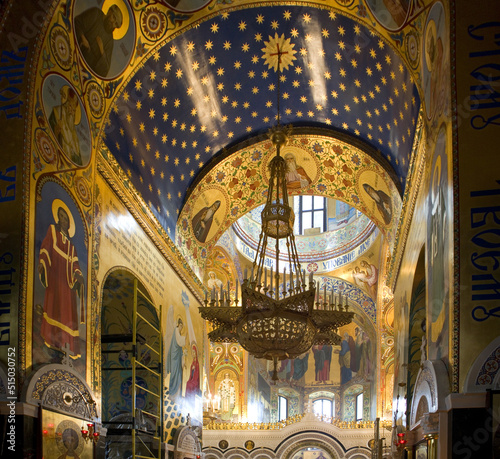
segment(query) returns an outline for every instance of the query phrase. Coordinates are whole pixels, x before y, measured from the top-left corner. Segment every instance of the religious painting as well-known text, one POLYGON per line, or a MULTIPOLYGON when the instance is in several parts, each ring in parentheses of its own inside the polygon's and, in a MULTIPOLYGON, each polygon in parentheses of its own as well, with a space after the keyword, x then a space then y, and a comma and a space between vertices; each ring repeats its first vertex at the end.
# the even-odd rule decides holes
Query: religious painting
POLYGON ((330 375, 331 365, 332 361, 333 347, 332 345, 325 344, 323 345, 312 345, 312 351, 314 359, 315 377, 315 381, 318 383, 328 384, 326 383, 332 382, 330 375))
POLYGON ((363 329, 360 325, 354 323, 347 326, 343 327, 339 333, 342 337, 342 341, 340 345, 340 349, 335 349, 333 353, 338 355, 338 362, 340 369, 340 384, 343 385, 353 381, 371 381, 373 378, 374 370, 373 351, 372 340, 367 331, 363 329))
POLYGON ((210 291, 216 290, 214 291, 220 292, 221 288, 225 289, 224 288, 227 283, 227 278, 226 273, 220 271, 216 269, 212 269, 207 272, 205 284, 210 291))
POLYGON ((220 300, 224 294, 224 298, 230 298, 234 299, 236 291, 234 290, 235 285, 229 279, 228 273, 220 269, 215 268, 211 267, 205 273, 205 280, 204 284, 207 286, 208 292, 205 296, 207 299, 211 300, 219 298, 220 300))
POLYGON ((75 39, 82 58, 93 73, 104 79, 113 79, 120 75, 128 64, 133 54, 135 39, 135 26, 132 12, 129 3, 125 0, 78 0, 74 4, 73 20, 75 39))
POLYGON ((235 418, 237 418, 240 413, 239 407, 240 403, 238 395, 239 393, 239 382, 237 377, 234 372, 227 369, 220 371, 216 378, 215 383, 216 393, 219 398, 219 415, 222 421, 231 422, 235 418))
POLYGON ((451 214, 452 197, 450 187, 446 135, 446 129, 443 125, 437 136, 431 168, 428 196, 428 212, 427 219, 428 237, 427 244, 428 288, 428 313, 427 322, 429 342, 428 348, 429 352, 428 360, 432 360, 444 358, 447 362, 449 345, 448 341, 449 331, 449 310, 450 268, 450 237, 449 230, 452 225, 451 214))
POLYGON ((295 146, 286 146, 282 148, 281 153, 285 160, 286 164, 286 173, 285 175, 288 191, 298 190, 306 188, 316 180, 317 170, 316 163, 308 152, 295 146))
POLYGON ((448 66, 448 61, 445 57, 447 54, 448 40, 446 30, 446 17, 444 8, 441 2, 436 2, 431 9, 427 18, 424 33, 423 54, 422 52, 423 66, 423 77, 424 97, 427 117, 430 119, 443 110, 447 93, 448 84, 447 80, 448 66))
POLYGON ((428 455, 428 451, 427 440, 424 440, 426 441, 420 443, 415 446, 415 458, 418 459, 427 459, 428 455))
POLYGON ((45 78, 43 83, 42 94, 43 105, 46 117, 51 130, 65 157, 75 166, 85 166, 89 163, 91 155, 91 138, 89 124, 84 107, 74 87, 64 78, 56 74, 51 74, 45 78))
POLYGON ((168 398, 179 407, 178 411, 194 413, 198 414, 202 412, 201 387, 201 373, 202 369, 200 362, 203 342, 195 334, 193 323, 192 309, 190 303, 190 298, 186 292, 182 291, 180 305, 170 305, 167 310, 167 315, 164 340, 165 350, 165 362, 164 375, 168 398))
POLYGON ((263 394, 270 391, 270 387, 262 376, 263 370, 267 368, 269 372, 273 362, 263 359, 257 359, 249 355, 248 362, 247 405, 247 422, 268 422, 270 413, 270 399, 263 394), (260 390, 264 388, 264 392, 260 390))
POLYGON ((198 10, 208 4, 212 0, 163 0, 167 5, 179 11, 190 12, 198 10))
MULTIPOLYGON (((290 386, 305 386, 305 377, 310 365, 310 352, 308 351, 292 359, 284 359, 279 361, 277 367, 277 372, 278 380, 288 382, 290 386)), ((269 362, 271 365, 268 372, 269 378, 273 377, 274 369, 270 360, 269 362)), ((311 360, 311 366, 312 364, 312 358, 311 360)))
POLYGON ((56 413, 48 410, 42 409, 41 429, 42 435, 42 449, 44 458, 65 459, 93 459, 93 442, 84 440, 81 432, 82 426, 88 422, 62 414, 56 413))
POLYGON ((352 269, 352 277, 355 285, 366 291, 371 297, 371 298, 375 300, 377 295, 378 271, 377 267, 373 264, 366 260, 362 260, 352 269))
POLYGON ((367 0, 367 4, 377 21, 384 27, 389 30, 396 30, 402 28, 408 20, 409 11, 410 11, 413 0, 367 0))
POLYGON ((87 259, 88 255, 87 238, 83 221, 75 202, 63 188, 54 182, 49 181, 42 187, 41 198, 36 207, 36 229, 34 261, 35 265, 34 274, 33 323, 33 367, 49 362, 61 363, 64 358, 71 358, 76 370, 85 375, 86 336, 87 322, 87 259))
MULTIPOLYGON (((288 192, 299 192, 306 189, 317 180, 318 168, 316 162, 313 158, 310 153, 303 149, 292 145, 288 145, 281 148, 281 156, 285 159, 286 165, 286 171, 285 176, 288 192)), ((269 157, 269 161, 264 161, 261 168, 265 168, 264 175, 269 182, 269 163, 275 156, 274 150, 269 157)))
MULTIPOLYGON (((226 246, 226 240, 224 237, 218 240, 217 245, 211 252, 211 256, 207 260, 204 273, 204 284, 208 290, 208 294, 218 292, 219 298, 222 287, 225 292, 229 292, 230 297, 234 299, 236 294, 236 290, 239 286, 238 275, 235 263, 237 258, 234 248, 226 246)), ((230 243, 232 244, 232 239, 230 243)))
POLYGON ((191 222, 194 236, 199 242, 204 243, 209 241, 214 237, 227 215, 227 208, 226 199, 222 191, 216 188, 211 188, 202 193, 193 205, 192 218, 191 222))
POLYGON ((359 176, 357 183, 358 193, 366 207, 370 210, 372 215, 376 217, 380 222, 387 226, 391 223, 393 215, 393 207, 390 189, 381 176, 375 172, 370 170, 364 170, 359 176))

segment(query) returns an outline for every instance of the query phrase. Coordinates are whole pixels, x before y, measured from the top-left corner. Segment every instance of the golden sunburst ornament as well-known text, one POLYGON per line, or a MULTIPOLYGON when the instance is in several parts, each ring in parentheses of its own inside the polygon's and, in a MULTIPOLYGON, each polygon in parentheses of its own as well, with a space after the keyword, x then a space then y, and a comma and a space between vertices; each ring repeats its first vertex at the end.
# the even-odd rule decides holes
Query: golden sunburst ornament
POLYGON ((283 33, 280 37, 276 32, 274 37, 269 36, 269 40, 265 42, 265 46, 262 50, 264 54, 263 57, 269 69, 272 68, 277 71, 279 61, 281 70, 285 70, 296 60, 295 55, 297 51, 293 49, 295 45, 289 41, 291 40, 285 38, 283 33))

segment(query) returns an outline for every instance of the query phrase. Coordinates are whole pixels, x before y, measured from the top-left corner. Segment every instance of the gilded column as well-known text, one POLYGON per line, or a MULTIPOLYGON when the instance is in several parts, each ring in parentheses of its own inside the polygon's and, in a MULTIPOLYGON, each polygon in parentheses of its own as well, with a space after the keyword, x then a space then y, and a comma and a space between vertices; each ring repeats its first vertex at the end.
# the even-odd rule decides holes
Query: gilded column
POLYGON ((435 433, 433 434, 429 434, 425 435, 426 440, 427 438, 428 448, 428 459, 437 459, 437 443, 438 435, 439 434, 435 433))

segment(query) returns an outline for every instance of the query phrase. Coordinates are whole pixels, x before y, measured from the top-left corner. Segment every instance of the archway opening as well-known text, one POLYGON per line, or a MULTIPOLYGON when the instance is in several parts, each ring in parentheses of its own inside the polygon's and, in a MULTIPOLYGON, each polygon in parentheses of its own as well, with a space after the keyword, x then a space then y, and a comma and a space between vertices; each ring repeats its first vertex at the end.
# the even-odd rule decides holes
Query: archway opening
POLYGON ((101 344, 102 348, 102 423, 107 429, 106 447, 108 452, 108 457, 122 457, 148 455, 150 451, 158 451, 161 446, 160 434, 162 421, 162 340, 160 326, 159 313, 142 283, 130 272, 123 270, 116 270, 109 274, 104 283, 102 302, 101 344))

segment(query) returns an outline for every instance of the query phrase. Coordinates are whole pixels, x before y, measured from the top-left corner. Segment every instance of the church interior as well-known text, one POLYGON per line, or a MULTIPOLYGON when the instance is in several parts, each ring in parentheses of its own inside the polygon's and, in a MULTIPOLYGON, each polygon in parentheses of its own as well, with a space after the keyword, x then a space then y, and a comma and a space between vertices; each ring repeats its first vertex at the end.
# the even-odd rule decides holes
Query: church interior
POLYGON ((262 459, 500 458, 500 276, 500 171, 497 146, 500 129, 500 10, 496 1, 432 0, 5 0, 0 3, 0 130, 5 143, 0 156, 0 447, 0 457, 73 458, 262 459))

